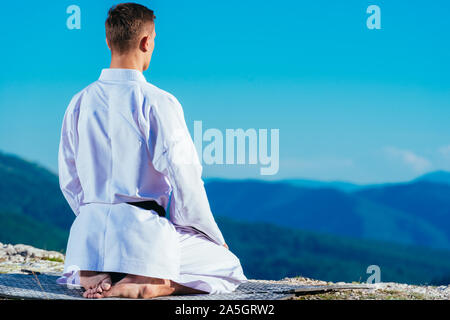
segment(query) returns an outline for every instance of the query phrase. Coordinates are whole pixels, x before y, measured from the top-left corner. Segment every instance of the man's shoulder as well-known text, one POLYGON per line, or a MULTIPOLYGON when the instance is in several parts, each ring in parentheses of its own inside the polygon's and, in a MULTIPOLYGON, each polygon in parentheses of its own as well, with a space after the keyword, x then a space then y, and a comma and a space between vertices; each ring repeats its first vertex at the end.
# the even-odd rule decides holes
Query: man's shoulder
MULTIPOLYGON (((150 104, 158 109, 159 105, 160 106, 170 107, 168 109, 179 111, 182 109, 181 105, 175 96, 167 91, 164 90, 149 82, 145 81, 139 81, 134 84, 136 89, 141 92, 144 97, 150 104)), ((99 84, 99 80, 97 80, 88 85, 74 95, 71 100, 67 109, 67 112, 73 113, 79 110, 81 102, 84 96, 88 95, 97 89, 99 84)))
POLYGON ((81 98, 87 93, 92 90, 92 87, 98 82, 96 81, 94 82, 93 82, 79 91, 75 94, 73 95, 68 106, 67 111, 73 112, 74 111, 78 109, 79 109, 81 98))
POLYGON ((145 97, 149 99, 151 101, 153 101, 164 104, 165 103, 169 103, 175 105, 180 105, 179 102, 174 95, 156 86, 149 82, 145 82, 143 85, 143 89, 145 97))

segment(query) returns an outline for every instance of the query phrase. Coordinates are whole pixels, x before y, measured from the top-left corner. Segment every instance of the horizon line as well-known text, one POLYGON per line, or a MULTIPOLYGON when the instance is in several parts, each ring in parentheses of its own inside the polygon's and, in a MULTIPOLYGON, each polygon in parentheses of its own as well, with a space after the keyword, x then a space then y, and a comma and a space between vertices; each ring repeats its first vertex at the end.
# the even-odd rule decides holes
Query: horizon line
MULTIPOLYGON (((394 181, 376 182, 365 182, 367 183, 356 182, 349 180, 336 180, 332 179, 328 180, 308 178, 302 177, 294 177, 274 179, 264 179, 253 177, 232 178, 220 176, 210 176, 201 178, 205 181, 210 180, 219 180, 240 181, 251 180, 267 182, 277 183, 292 183, 296 181, 299 182, 301 181, 306 182, 329 184, 346 184, 351 185, 357 187, 362 187, 374 185, 399 184, 403 183, 407 183, 415 181, 426 175, 433 173, 446 173, 450 174, 450 171, 442 169, 435 170, 431 170, 418 175, 414 178, 405 180, 394 181)), ((44 169, 57 176, 59 174, 49 167, 43 164, 36 160, 32 160, 27 157, 22 156, 17 154, 0 150, 0 154, 3 155, 17 158, 21 160, 35 165, 44 169)))

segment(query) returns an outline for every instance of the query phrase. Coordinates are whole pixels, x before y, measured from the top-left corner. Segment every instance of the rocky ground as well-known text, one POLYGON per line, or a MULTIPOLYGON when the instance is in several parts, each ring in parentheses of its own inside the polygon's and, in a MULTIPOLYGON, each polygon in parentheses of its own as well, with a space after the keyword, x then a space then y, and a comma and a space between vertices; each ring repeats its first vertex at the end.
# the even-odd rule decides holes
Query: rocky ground
POLYGON ((13 245, 0 243, 0 273, 29 273, 29 271, 42 272, 62 272, 63 270, 64 255, 62 253, 54 251, 48 251, 32 247, 32 246, 20 244, 13 245))
MULTIPOLYGON (((296 297, 295 300, 329 300, 450 300, 450 286, 421 286, 404 284, 388 282, 389 283, 380 283, 368 285, 369 289, 350 289, 340 290, 319 294, 305 295, 296 297)), ((275 282, 280 283, 284 283, 304 285, 350 285, 347 283, 341 282, 335 283, 322 281, 301 277, 297 277, 293 278, 286 278, 275 282)))
MULTIPOLYGON (((306 299, 311 300, 327 299, 342 300, 383 300, 387 299, 392 300, 435 300, 450 299, 450 286, 421 286, 393 283, 380 283, 371 285, 369 289, 350 289, 340 290, 319 294, 312 294, 299 296, 294 299, 302 300, 306 299)), ((48 251, 21 244, 13 245, 0 243, 0 273, 59 272, 63 271, 64 254, 53 251, 48 251)), ((328 282, 301 277, 285 278, 279 281, 261 280, 265 282, 304 285, 318 285, 322 286, 331 285, 344 285, 347 283, 336 283, 328 282)))

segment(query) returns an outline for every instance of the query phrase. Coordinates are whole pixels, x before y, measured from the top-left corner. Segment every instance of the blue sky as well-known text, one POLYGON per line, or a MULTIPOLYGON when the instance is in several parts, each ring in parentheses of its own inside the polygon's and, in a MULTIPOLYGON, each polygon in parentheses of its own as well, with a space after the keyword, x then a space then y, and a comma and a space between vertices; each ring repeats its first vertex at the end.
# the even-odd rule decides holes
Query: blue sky
MULTIPOLYGON (((364 183, 408 180, 426 172, 441 169, 450 170, 450 44, 447 37, 450 32, 450 3, 446 1, 358 1, 354 0, 338 1, 241 1, 140 1, 154 10, 156 15, 156 47, 150 68, 145 74, 148 81, 174 94, 183 105, 188 126, 193 133, 193 120, 202 120, 204 129, 280 129, 280 170, 275 176, 259 176, 259 165, 204 165, 204 177, 248 177, 270 179, 303 178, 326 180, 342 180, 364 183), (373 3, 381 8, 381 30, 369 30, 366 26, 366 8, 373 3)), ((101 69, 109 66, 109 52, 104 41, 104 22, 108 8, 116 1, 54 1, 8 2, 2 5, 0 27, 2 40, 0 86, 0 150, 18 155, 46 166, 56 172, 59 135, 62 117, 72 95, 98 78, 101 69), (74 3, 81 8, 81 30, 69 30, 66 26, 66 8, 74 3)))

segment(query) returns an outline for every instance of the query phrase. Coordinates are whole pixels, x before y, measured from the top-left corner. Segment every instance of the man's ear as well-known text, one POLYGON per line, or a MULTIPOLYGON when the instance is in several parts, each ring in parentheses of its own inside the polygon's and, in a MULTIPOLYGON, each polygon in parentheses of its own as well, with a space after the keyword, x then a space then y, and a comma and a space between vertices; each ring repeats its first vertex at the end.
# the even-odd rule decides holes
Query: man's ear
POLYGON ((105 38, 106 42, 107 45, 110 50, 111 50, 111 47, 110 46, 107 38, 105 38))
POLYGON ((142 38, 140 42, 140 48, 143 52, 147 52, 149 50, 150 42, 150 38, 149 36, 146 36, 142 37, 142 38))

